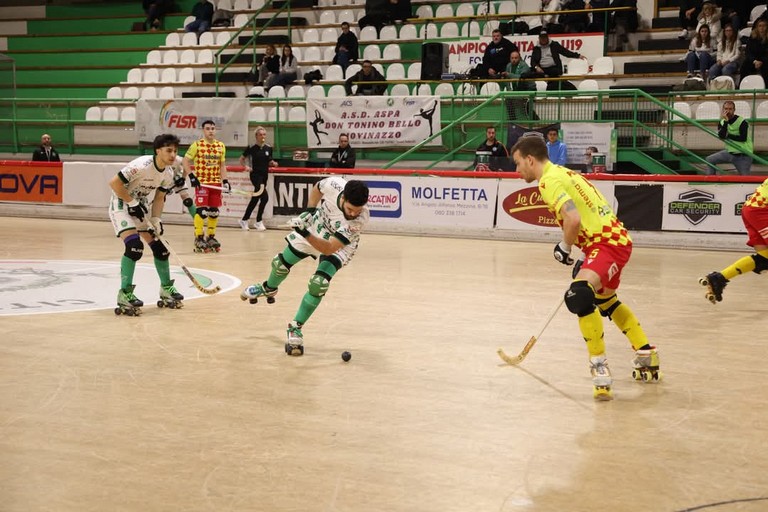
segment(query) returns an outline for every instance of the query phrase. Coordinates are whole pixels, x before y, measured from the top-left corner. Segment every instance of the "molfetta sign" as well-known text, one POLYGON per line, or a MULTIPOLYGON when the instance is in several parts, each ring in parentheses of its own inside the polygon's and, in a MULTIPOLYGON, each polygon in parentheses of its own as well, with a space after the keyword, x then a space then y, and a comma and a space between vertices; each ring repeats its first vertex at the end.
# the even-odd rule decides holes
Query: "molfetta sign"
POLYGON ((215 121, 217 130, 215 137, 226 145, 243 147, 248 145, 248 115, 250 108, 247 98, 199 98, 197 99, 150 100, 141 99, 137 102, 135 127, 140 141, 152 142, 156 136, 165 133, 172 133, 179 137, 182 145, 189 145, 202 137, 202 124, 207 120, 215 121))
MULTIPOLYGON (((440 130, 441 122, 440 102, 439 97, 429 96, 354 96, 337 98, 310 98, 306 99, 307 113, 307 140, 309 148, 328 148, 337 146, 339 135, 347 134, 352 148, 393 146, 410 147, 420 143, 440 130)), ((441 137, 436 137, 428 145, 442 145, 441 137)))
MULTIPOLYGON (((0 260, 0 316, 58 313, 106 309, 115 309, 117 294, 120 284, 120 262, 53 260, 0 260)), ((158 299, 159 279, 153 264, 138 264, 135 273, 136 295, 145 302, 144 315, 165 314, 154 305, 158 299)), ((190 268, 191 273, 206 287, 216 284, 225 292, 238 287, 242 282, 234 276, 214 271, 190 268)), ((194 287, 179 267, 171 266, 171 275, 178 289, 187 300, 206 297, 194 287)))

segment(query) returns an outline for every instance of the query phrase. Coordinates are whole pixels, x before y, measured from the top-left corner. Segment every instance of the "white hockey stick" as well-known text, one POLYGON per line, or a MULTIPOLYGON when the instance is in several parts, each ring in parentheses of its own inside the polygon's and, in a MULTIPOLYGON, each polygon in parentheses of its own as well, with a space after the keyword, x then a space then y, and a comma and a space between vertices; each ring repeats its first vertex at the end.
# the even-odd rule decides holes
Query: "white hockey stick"
POLYGON ((564 295, 549 315, 537 336, 532 336, 526 344, 520 354, 514 357, 507 355, 501 347, 496 352, 503 361, 510 365, 516 365, 521 363, 525 358, 536 342, 541 336, 556 314, 564 302, 564 295))
POLYGON ((163 243, 170 253, 176 260, 180 267, 195 287, 197 289, 203 293, 209 295, 217 294, 221 289, 220 285, 216 285, 211 288, 204 287, 194 276, 184 264, 178 255, 166 239, 161 237, 158 233, 156 228, 151 222, 147 221, 148 225, 152 231, 152 235, 163 243))
POLYGON ((253 192, 249 192, 245 190, 234 188, 230 190, 226 189, 226 188, 213 185, 205 184, 201 184, 202 187, 214 190, 224 191, 222 192, 228 193, 250 197, 256 197, 261 195, 264 191, 265 185, 262 183, 257 191, 253 192))

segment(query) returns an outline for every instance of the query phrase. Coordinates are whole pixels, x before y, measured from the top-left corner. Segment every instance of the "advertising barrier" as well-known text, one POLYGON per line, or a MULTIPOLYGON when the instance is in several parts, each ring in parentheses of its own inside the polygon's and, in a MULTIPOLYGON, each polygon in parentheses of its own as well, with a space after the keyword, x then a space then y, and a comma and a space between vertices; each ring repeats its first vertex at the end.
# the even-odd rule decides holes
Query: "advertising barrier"
POLYGON ((34 162, 6 162, 0 169, 0 201, 13 201, 37 203, 62 203, 62 192, 63 188, 62 177, 62 163, 34 162))

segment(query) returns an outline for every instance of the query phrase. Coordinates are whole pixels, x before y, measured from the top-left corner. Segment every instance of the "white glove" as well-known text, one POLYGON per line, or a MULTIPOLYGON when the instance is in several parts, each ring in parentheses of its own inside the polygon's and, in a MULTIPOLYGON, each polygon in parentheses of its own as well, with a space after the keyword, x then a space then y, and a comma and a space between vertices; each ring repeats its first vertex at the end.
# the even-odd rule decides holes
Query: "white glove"
POLYGON ((154 232, 157 236, 161 236, 164 232, 164 228, 160 217, 151 217, 149 220, 150 230, 154 232))
POLYGON ((304 211, 300 215, 289 220, 289 225, 294 228, 301 229, 308 229, 312 224, 313 216, 310 212, 304 211))

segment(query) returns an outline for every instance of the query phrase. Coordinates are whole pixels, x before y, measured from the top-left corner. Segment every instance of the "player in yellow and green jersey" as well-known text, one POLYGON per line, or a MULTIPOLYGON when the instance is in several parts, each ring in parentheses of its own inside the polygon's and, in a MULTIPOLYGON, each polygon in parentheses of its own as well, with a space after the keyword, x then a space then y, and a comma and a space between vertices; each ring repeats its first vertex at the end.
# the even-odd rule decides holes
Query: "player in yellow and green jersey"
POLYGON ((722 301, 722 294, 725 287, 730 280, 747 272, 752 271, 758 274, 768 269, 768 179, 766 179, 747 200, 742 207, 742 219, 748 234, 747 244, 755 249, 755 253, 751 255, 742 257, 731 265, 719 272, 712 272, 698 281, 708 289, 704 296, 713 303, 722 301))
POLYGON ((222 204, 222 190, 231 191, 227 176, 227 171, 225 162, 226 150, 224 143, 216 139, 216 123, 210 119, 202 123, 204 137, 196 141, 188 148, 183 160, 185 171, 190 178, 190 182, 196 189, 195 199, 196 213, 194 217, 195 241, 194 251, 199 252, 220 251, 220 244, 215 235, 219 214, 219 208, 222 204), (207 218, 207 239, 205 223, 207 218), (212 185, 214 188, 207 188, 206 185, 212 185))
POLYGON ((554 247, 554 259, 566 265, 574 265, 574 259, 570 256, 571 248, 576 245, 584 254, 586 259, 578 261, 573 273, 573 280, 565 295, 565 304, 570 311, 578 316, 580 329, 588 348, 595 399, 612 400, 612 380, 606 359, 602 315, 611 319, 627 337, 635 351, 633 378, 647 382, 659 379, 659 358, 656 348, 650 344, 638 320, 629 307, 618 300, 616 293, 620 283, 621 273, 631 256, 632 244, 630 236, 602 194, 579 173, 552 163, 549 159, 546 145, 540 137, 521 137, 511 151, 518 172, 527 183, 538 181, 542 199, 554 215, 563 231, 563 240, 554 247))

